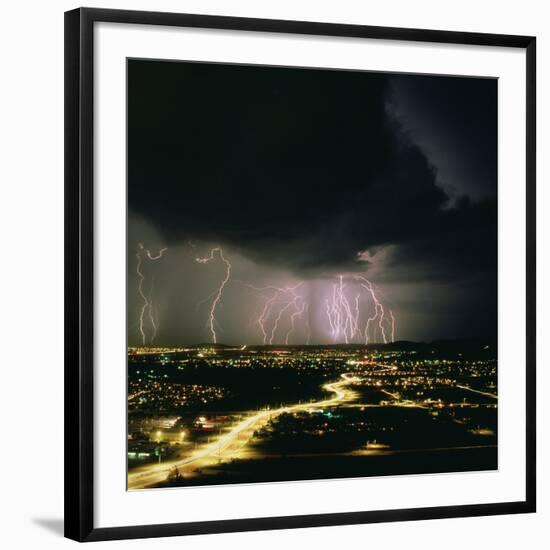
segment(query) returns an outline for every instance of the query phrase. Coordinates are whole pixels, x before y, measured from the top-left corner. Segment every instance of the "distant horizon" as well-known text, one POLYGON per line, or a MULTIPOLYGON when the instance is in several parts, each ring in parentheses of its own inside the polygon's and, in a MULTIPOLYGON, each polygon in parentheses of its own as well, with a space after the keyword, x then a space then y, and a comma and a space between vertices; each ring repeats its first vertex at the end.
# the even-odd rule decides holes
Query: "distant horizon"
POLYGON ((256 348, 284 348, 307 347, 380 347, 396 346, 402 344, 432 345, 446 343, 456 343, 460 342, 485 344, 490 343, 496 344, 499 340, 490 338, 443 338, 432 340, 397 340, 393 342, 381 343, 326 343, 267 344, 230 344, 222 342, 212 343, 205 342, 191 343, 184 343, 168 345, 163 345, 159 344, 155 345, 150 344, 146 345, 128 345, 127 348, 146 348, 150 349, 161 348, 170 348, 183 346, 192 347, 211 347, 239 349, 256 348))

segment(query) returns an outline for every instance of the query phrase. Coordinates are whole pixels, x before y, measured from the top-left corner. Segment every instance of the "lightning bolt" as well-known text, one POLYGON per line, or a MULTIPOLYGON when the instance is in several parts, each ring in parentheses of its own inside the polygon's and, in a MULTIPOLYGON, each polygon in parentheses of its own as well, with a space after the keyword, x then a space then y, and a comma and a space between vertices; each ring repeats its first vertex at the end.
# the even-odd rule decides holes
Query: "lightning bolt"
MULTIPOLYGON (((153 343, 156 337, 157 331, 157 324, 154 317, 153 306, 153 299, 152 299, 154 288, 154 277, 153 275, 151 285, 151 289, 149 295, 149 300, 148 298, 149 305, 148 309, 150 322, 153 329, 153 333, 151 337, 151 343, 153 343)), ((157 259, 159 258, 154 258, 157 259)))
POLYGON ((148 260, 155 261, 161 259, 167 248, 160 249, 157 255, 153 255, 150 250, 145 248, 142 243, 138 243, 138 252, 136 253, 137 263, 136 271, 138 276, 138 292, 143 302, 140 312, 139 319, 139 330, 142 340, 142 344, 146 345, 145 316, 147 312, 153 329, 153 335, 151 339, 151 343, 153 342, 157 332, 158 326, 154 319, 152 308, 153 306, 153 302, 152 298, 154 283, 154 278, 151 287, 149 296, 146 295, 144 289, 145 276, 142 270, 143 254, 147 257, 148 260))
POLYGON ((267 339, 267 332, 265 326, 265 324, 271 312, 272 306, 276 299, 278 294, 276 293, 265 302, 263 310, 258 320, 258 323, 263 336, 263 342, 265 346, 267 339))
POLYGON ((271 334, 269 341, 269 344, 272 345, 276 332, 278 328, 278 325, 284 313, 293 305, 293 301, 290 301, 280 309, 278 314, 273 324, 271 334))
POLYGON ((346 344, 355 338, 358 332, 358 328, 360 312, 359 302, 361 293, 357 294, 354 301, 356 306, 353 310, 346 295, 343 275, 338 275, 338 282, 333 284, 332 303, 326 298, 326 309, 332 336, 335 341, 342 335, 346 344))
MULTIPOLYGON (((144 316, 147 309, 149 305, 148 299, 143 290, 143 285, 145 278, 141 270, 142 258, 139 252, 136 254, 137 262, 138 288, 138 292, 143 300, 143 304, 141 310, 139 318, 139 329, 142 339, 143 346, 146 342, 146 337, 144 327, 144 316)), ((142 248, 141 242, 140 247, 142 248)))
MULTIPOLYGON (((295 291, 302 284, 300 283, 294 287, 288 287, 279 290, 284 294, 290 294, 289 300, 280 310, 277 316, 273 325, 271 333, 271 337, 269 341, 270 344, 273 344, 273 341, 278 328, 279 323, 283 315, 289 308, 293 306, 297 309, 297 300, 301 298, 301 297, 297 295, 295 291)), ((288 333, 287 338, 288 340, 288 333)))
POLYGON ((378 313, 378 309, 375 305, 375 311, 374 316, 368 318, 367 321, 365 328, 364 337, 365 335, 365 344, 368 345, 369 341, 368 337, 370 324, 374 321, 376 320, 378 313))
POLYGON ((159 250, 159 253, 155 256, 154 257, 148 249, 143 249, 143 247, 140 242, 140 246, 146 253, 147 257, 151 260, 157 260, 161 258, 163 254, 167 249, 168 248, 163 248, 159 250))
POLYGON ((295 328, 295 322, 297 317, 301 317, 306 309, 306 305, 305 301, 298 296, 294 302, 295 310, 290 317, 290 328, 286 335, 285 344, 288 345, 290 337, 295 328), (298 302, 301 302, 301 307, 298 306, 298 302))
POLYGON ((298 302, 303 302, 303 297, 296 293, 296 289, 304 283, 300 282, 293 286, 282 287, 268 286, 259 288, 246 284, 244 285, 248 287, 260 292, 272 292, 265 299, 262 310, 256 322, 260 328, 263 338, 264 346, 268 343, 272 346, 280 323, 286 311, 288 311, 294 305, 294 312, 290 317, 290 329, 284 341, 288 341, 289 334, 293 329, 294 323, 300 309, 298 302), (268 321, 273 317, 275 306, 282 303, 273 322, 270 329, 268 327, 271 323, 268 321))
POLYGON ((219 257, 226 267, 225 275, 214 295, 214 296, 211 306, 209 317, 209 326, 212 337, 213 343, 217 343, 217 334, 215 328, 215 324, 217 324, 216 317, 216 309, 221 301, 224 289, 230 279, 231 273, 231 264, 225 257, 221 247, 216 247, 211 250, 209 255, 203 258, 196 258, 197 263, 205 264, 215 259, 215 254, 217 253, 219 257))
POLYGON ((383 305, 376 293, 374 285, 365 277, 361 275, 357 275, 352 278, 361 286, 353 301, 346 294, 347 285, 344 281, 344 275, 339 275, 337 281, 332 284, 332 293, 330 298, 325 299, 325 307, 331 334, 334 341, 343 340, 346 344, 351 342, 357 337, 363 337, 366 344, 369 344, 369 334, 375 340, 377 330, 379 329, 383 342, 388 343, 386 322, 391 324, 391 340, 395 340, 395 319, 391 310, 389 311, 390 319, 388 319, 383 305), (374 314, 366 319, 364 330, 360 329, 362 288, 367 290, 374 305, 374 314))
POLYGON ((379 326, 384 344, 388 343, 385 330, 383 324, 385 312, 383 307, 376 295, 373 284, 369 280, 362 276, 355 276, 356 280, 362 281, 361 284, 362 287, 369 291, 375 306, 375 315, 369 318, 366 325, 365 332, 365 343, 368 344, 368 330, 370 323, 374 321, 378 318, 378 326, 379 326))
MULTIPOLYGON (((371 281, 362 275, 340 274, 332 281, 330 296, 324 300, 325 315, 328 321, 332 338, 335 342, 363 342, 367 344, 377 341, 378 332, 383 343, 394 342, 396 333, 396 320, 392 310, 386 310, 379 296, 380 292, 371 281), (365 311, 367 305, 372 302, 375 312, 369 317, 365 311)), ((301 281, 291 286, 282 287, 271 285, 263 287, 257 287, 236 279, 237 283, 261 293, 262 299, 258 316, 254 315, 252 323, 258 325, 263 344, 270 345, 277 343, 279 334, 286 346, 291 342, 292 336, 299 326, 309 344, 311 337, 311 331, 309 315, 305 315, 311 308, 310 298, 306 298, 297 289, 306 282, 301 281)), ((215 343, 216 308, 220 301, 225 286, 229 280, 231 265, 224 257, 220 248, 216 248, 205 258, 197 258, 198 262, 205 263, 214 259, 216 251, 227 266, 226 276, 216 291, 203 301, 212 300, 210 315, 210 329, 215 343)))

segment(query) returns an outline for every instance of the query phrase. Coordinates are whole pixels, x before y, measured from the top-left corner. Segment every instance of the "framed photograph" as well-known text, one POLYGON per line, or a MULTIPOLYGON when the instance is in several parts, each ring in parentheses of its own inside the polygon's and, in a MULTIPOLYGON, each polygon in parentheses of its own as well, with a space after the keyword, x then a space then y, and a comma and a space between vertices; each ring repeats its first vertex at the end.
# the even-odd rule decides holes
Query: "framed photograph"
POLYGON ((66 352, 65 532, 68 538, 84 541, 535 512, 535 37, 82 8, 65 14, 66 136, 66 352))

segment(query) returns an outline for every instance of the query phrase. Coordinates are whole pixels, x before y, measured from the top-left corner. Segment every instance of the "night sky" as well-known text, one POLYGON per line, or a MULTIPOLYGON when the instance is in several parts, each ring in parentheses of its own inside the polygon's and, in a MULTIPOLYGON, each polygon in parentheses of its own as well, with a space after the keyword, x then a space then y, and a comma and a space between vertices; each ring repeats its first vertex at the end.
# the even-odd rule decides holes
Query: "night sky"
POLYGON ((197 63, 128 60, 128 344, 178 345, 213 341, 210 314, 219 287, 227 274, 226 258, 232 268, 215 310, 214 328, 218 342, 233 344, 261 344, 266 340, 258 321, 277 288, 297 287, 276 296, 263 323, 273 344, 344 342, 345 333, 335 333, 331 323, 348 302, 353 319, 347 329, 349 342, 390 340, 390 309, 394 318, 394 339, 424 341, 452 338, 495 338, 497 329, 497 80, 489 79, 197 63), (371 295, 358 276, 369 280, 384 313, 382 320, 371 295), (364 331, 368 318, 378 314, 368 334, 364 331), (335 291, 339 300, 339 310, 333 309, 335 291), (290 333, 293 312, 295 327, 290 333))

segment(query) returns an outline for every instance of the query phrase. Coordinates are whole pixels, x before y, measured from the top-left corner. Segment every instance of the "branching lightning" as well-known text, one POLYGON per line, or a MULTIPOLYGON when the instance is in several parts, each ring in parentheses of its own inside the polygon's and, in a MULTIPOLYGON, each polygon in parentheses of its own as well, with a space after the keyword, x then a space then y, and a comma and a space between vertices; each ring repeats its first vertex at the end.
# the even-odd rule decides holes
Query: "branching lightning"
POLYGON ((138 252, 136 253, 137 263, 136 271, 138 276, 138 292, 143 302, 140 312, 138 324, 143 346, 147 344, 147 338, 145 326, 145 318, 147 313, 152 329, 152 335, 149 343, 153 343, 157 333, 158 327, 158 322, 154 319, 153 302, 154 279, 153 277, 148 296, 144 291, 145 276, 142 270, 143 255, 149 260, 154 261, 159 260, 163 255, 167 248, 160 249, 157 255, 154 255, 140 243, 138 245, 138 252))
POLYGON ((217 343, 217 335, 215 327, 217 323, 216 318, 216 310, 222 299, 223 291, 229 280, 231 275, 231 264, 225 257, 221 247, 216 247, 211 250, 209 255, 203 258, 196 258, 197 263, 205 264, 215 259, 216 252, 226 267, 225 275, 214 295, 211 305, 209 316, 209 326, 213 343, 217 343))
POLYGON ((295 311, 291 314, 290 319, 290 328, 286 335, 285 344, 288 345, 290 337, 293 332, 295 328, 295 323, 297 318, 302 317, 303 314, 306 308, 306 304, 300 296, 294 303, 295 307, 295 311), (298 302, 302 303, 298 306, 298 302))
POLYGON ((369 344, 368 331, 371 322, 378 320, 378 325, 384 344, 387 344, 386 330, 385 332, 384 321, 385 312, 383 306, 376 296, 375 290, 373 284, 369 280, 362 276, 355 276, 356 280, 361 281, 361 286, 367 290, 370 294, 375 307, 374 316, 368 318, 365 328, 365 343, 369 344))
MULTIPOLYGON (((259 288, 248 284, 244 286, 263 293, 265 300, 262 307, 261 312, 256 321, 262 335, 264 345, 267 344, 274 345, 279 326, 284 317, 288 317, 289 325, 285 338, 285 343, 288 344, 290 337, 295 327, 296 319, 302 316, 307 307, 306 303, 303 297, 295 291, 304 283, 301 282, 293 286, 282 287, 268 286, 259 288), (291 315, 285 315, 288 311, 291 315), (264 295, 267 291, 268 295, 264 295)), ((309 332, 309 326, 307 323, 307 329, 309 332)))
MULTIPOLYGON (((330 294, 321 297, 321 308, 315 304, 315 293, 311 298, 311 292, 303 292, 299 290, 308 281, 301 281, 293 285, 257 287, 238 280, 234 281, 261 294, 261 303, 259 309, 252 319, 251 326, 256 325, 259 331, 261 340, 264 345, 291 344, 298 331, 308 345, 311 338, 311 313, 326 311, 325 321, 316 321, 315 330, 328 322, 329 335, 335 343, 362 343, 366 344, 395 342, 396 333, 396 320, 391 309, 386 309, 374 284, 363 275, 347 274, 339 274, 330 282, 330 294)), ((232 276, 232 264, 224 254, 223 249, 219 246, 211 249, 207 256, 194 258, 197 263, 205 264, 218 260, 225 265, 225 273, 215 291, 208 297, 199 303, 210 302, 210 307, 207 325, 210 331, 213 344, 218 342, 218 309, 223 300, 224 293, 232 276)), ((144 301, 144 312, 148 306, 148 301, 140 287, 140 293, 144 301)), ((156 325, 152 316, 150 321, 155 331, 156 325)), ((149 254, 149 259, 158 259, 149 254)))
POLYGON ((391 322, 391 342, 395 341, 395 319, 392 311, 389 312, 389 322, 382 303, 378 297, 374 286, 371 281, 362 275, 349 276, 346 285, 343 275, 339 275, 337 282, 333 283, 331 297, 325 300, 325 308, 332 338, 335 342, 342 341, 346 343, 350 343, 362 338, 365 344, 376 342, 378 331, 383 343, 388 343, 386 323, 391 322), (361 296, 365 289, 374 307, 374 311, 372 315, 366 317, 362 315, 362 307, 365 301, 361 296), (359 284, 359 292, 356 292, 354 299, 348 297, 347 287, 356 288, 359 284))
POLYGON ((357 333, 358 329, 360 310, 359 303, 360 297, 360 293, 355 296, 355 306, 353 312, 345 292, 346 286, 344 283, 343 275, 338 275, 338 282, 333 284, 332 289, 332 300, 326 299, 326 309, 333 339, 338 342, 342 337, 346 344, 353 340, 357 333))
MULTIPOLYGON (((324 299, 324 307, 330 335, 334 342, 375 344, 379 338, 384 344, 395 340, 396 322, 392 309, 388 315, 384 306, 377 293, 376 287, 364 275, 338 275, 335 281, 330 284, 330 296, 324 299), (369 316, 368 311, 374 307, 373 313, 369 316)), ((299 328, 306 339, 306 344, 310 343, 311 333, 309 314, 311 304, 298 289, 306 282, 302 281, 292 286, 279 287, 275 286, 257 287, 243 283, 247 287, 262 293, 263 301, 256 322, 264 345, 284 344, 289 346, 293 333, 299 328)))

